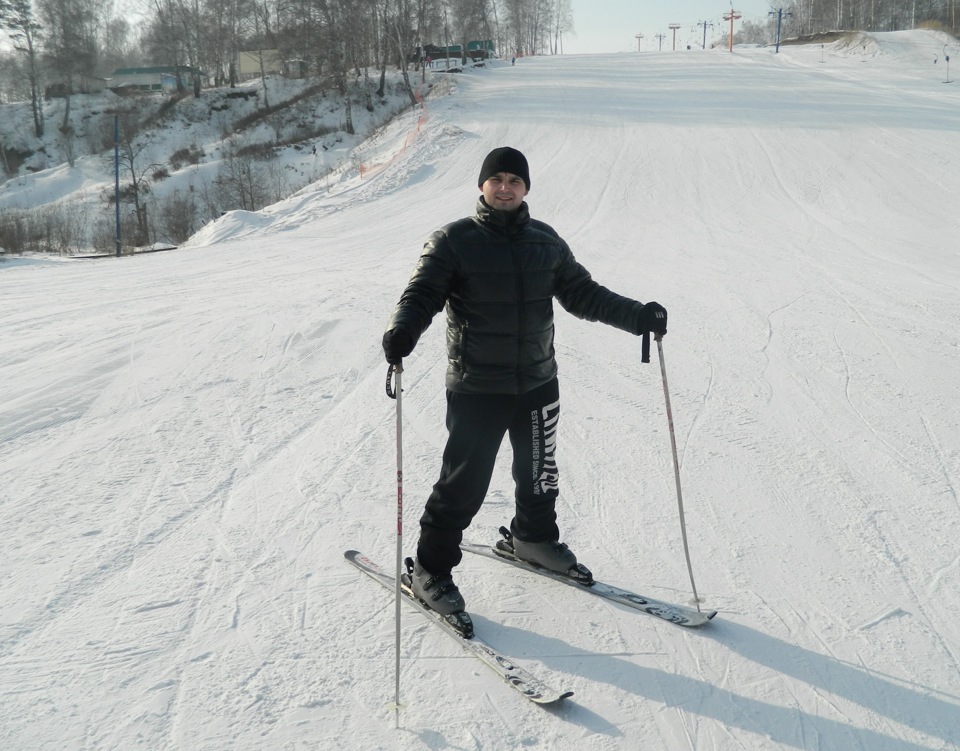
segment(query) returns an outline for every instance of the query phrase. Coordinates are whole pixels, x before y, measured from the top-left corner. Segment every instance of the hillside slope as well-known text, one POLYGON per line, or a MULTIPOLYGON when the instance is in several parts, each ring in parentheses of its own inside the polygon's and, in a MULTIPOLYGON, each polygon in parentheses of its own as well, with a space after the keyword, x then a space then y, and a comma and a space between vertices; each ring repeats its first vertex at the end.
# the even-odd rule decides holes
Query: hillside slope
MULTIPOLYGON (((927 53, 944 45, 936 34, 875 35, 875 56, 838 47, 537 58, 460 77, 451 96, 434 101, 416 139, 399 120, 369 144, 381 169, 313 186, 261 213, 228 213, 176 252, 114 260, 0 265, 5 317, 0 346, 0 517, 4 554, 0 559, 0 746, 12 749, 458 749, 946 751, 960 739, 960 420, 956 374, 960 349, 960 270, 954 197, 960 190, 960 88, 945 85, 927 53), (523 149, 532 164, 531 212, 555 226, 598 280, 621 293, 664 303, 671 315, 664 351, 673 403, 693 564, 700 595, 721 614, 702 631, 684 630, 480 558, 467 558, 455 573, 481 635, 547 681, 576 692, 564 705, 547 711, 526 702, 409 608, 402 613, 402 729, 393 728, 394 601, 341 559, 354 546, 390 567, 396 535, 394 404, 383 395, 382 329, 430 231, 472 210, 482 155, 503 143, 523 149)), ((639 363, 639 340, 557 311, 557 339, 563 406, 558 453, 563 537, 601 579, 676 601, 689 600, 659 368, 639 363)), ((412 552, 421 505, 436 477, 444 439, 443 326, 438 320, 404 364, 405 550, 412 552)), ((504 449, 486 502, 468 536, 491 541, 513 511, 508 449, 504 449)))
MULTIPOLYGON (((115 117, 119 117, 119 172, 123 220, 134 211, 131 170, 142 183, 140 201, 145 204, 150 225, 149 241, 180 245, 187 235, 229 210, 260 208, 319 181, 335 182, 343 171, 354 172, 365 167, 356 149, 387 123, 411 107, 400 73, 393 71, 386 77, 383 97, 375 96, 379 79, 358 78, 351 87, 351 113, 348 119, 343 98, 328 80, 269 78, 266 87, 258 79, 233 88, 204 89, 199 98, 164 96, 120 97, 110 92, 74 96, 70 102, 72 137, 66 140, 60 130, 66 100, 56 98, 45 103, 46 130, 42 138, 35 137, 28 103, 0 104, 0 147, 8 150, 8 162, 15 175, 0 183, 0 210, 5 210, 7 221, 0 221, 0 248, 8 235, 49 234, 48 225, 72 224, 68 253, 87 253, 105 240, 109 251, 114 237, 115 117), (32 232, 11 232, 7 224, 14 215, 34 219, 32 232)), ((419 95, 428 96, 436 83, 445 91, 449 83, 438 75, 427 85, 414 80, 419 95)), ((123 228, 126 245, 137 245, 130 226, 123 228)))

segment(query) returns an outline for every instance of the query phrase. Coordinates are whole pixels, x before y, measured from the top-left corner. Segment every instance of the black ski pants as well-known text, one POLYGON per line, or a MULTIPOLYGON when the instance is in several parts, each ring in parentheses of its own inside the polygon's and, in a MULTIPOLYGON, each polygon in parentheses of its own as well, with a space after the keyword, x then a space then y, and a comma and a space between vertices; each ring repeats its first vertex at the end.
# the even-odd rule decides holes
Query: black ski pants
POLYGON ((488 489, 503 436, 508 433, 513 451, 512 473, 515 483, 516 509, 510 528, 522 540, 536 542, 559 539, 555 508, 558 491, 558 476, 555 455, 559 409, 559 386, 556 378, 541 386, 522 395, 447 393, 446 425, 449 435, 443 454, 441 474, 429 497, 421 520, 417 556, 421 565, 433 574, 444 574, 460 563, 462 555, 459 545, 465 530, 481 507, 488 489))

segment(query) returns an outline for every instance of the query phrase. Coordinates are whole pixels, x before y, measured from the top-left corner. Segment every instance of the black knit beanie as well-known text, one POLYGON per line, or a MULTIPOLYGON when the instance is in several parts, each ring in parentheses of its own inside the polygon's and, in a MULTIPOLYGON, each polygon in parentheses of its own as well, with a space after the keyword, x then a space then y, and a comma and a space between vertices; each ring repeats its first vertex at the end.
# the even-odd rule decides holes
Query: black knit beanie
POLYGON ((521 152, 511 147, 499 147, 490 152, 483 161, 478 181, 478 187, 482 187, 483 183, 491 176, 500 172, 513 174, 523 179, 528 191, 531 185, 527 160, 521 152))

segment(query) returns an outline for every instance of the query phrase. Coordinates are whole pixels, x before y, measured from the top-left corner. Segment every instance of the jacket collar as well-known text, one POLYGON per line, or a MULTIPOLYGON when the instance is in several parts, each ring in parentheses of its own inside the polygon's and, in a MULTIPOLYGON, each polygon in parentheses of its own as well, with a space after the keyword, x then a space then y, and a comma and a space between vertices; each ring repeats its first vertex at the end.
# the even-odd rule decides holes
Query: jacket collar
POLYGON ((476 210, 476 218, 482 224, 496 230, 510 234, 514 234, 523 230, 530 221, 528 206, 525 202, 521 203, 520 207, 513 211, 506 211, 490 207, 481 196, 478 200, 476 210))

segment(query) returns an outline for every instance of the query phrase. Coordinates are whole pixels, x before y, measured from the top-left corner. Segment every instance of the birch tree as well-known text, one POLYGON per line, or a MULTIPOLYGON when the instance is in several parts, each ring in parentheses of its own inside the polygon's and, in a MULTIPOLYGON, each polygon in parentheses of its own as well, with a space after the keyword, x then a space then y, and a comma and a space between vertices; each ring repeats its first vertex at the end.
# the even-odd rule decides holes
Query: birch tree
POLYGON ((40 58, 44 33, 43 26, 35 15, 31 0, 0 0, 0 28, 5 29, 13 43, 15 51, 25 59, 24 67, 29 81, 31 107, 35 135, 38 139, 43 137, 45 130, 42 95, 42 71, 40 58))
POLYGON ((40 0, 40 11, 47 30, 46 58, 51 70, 59 79, 56 83, 63 85, 65 103, 63 117, 59 130, 63 138, 64 151, 72 167, 75 160, 73 146, 74 130, 70 121, 72 97, 74 90, 81 82, 90 80, 95 76, 98 56, 97 36, 102 5, 94 0, 40 0))

